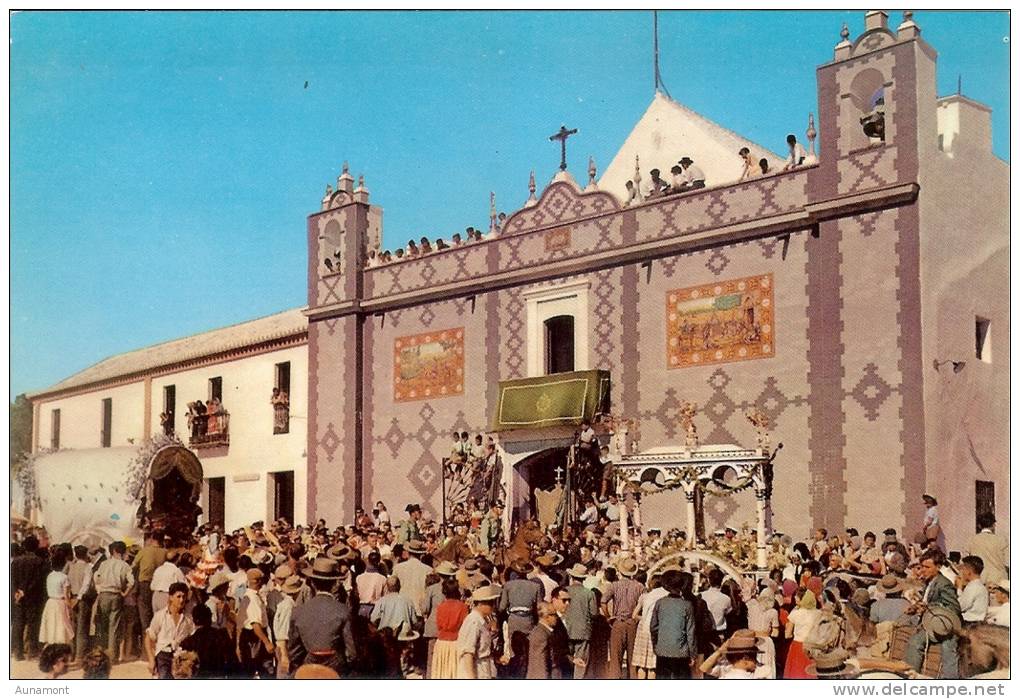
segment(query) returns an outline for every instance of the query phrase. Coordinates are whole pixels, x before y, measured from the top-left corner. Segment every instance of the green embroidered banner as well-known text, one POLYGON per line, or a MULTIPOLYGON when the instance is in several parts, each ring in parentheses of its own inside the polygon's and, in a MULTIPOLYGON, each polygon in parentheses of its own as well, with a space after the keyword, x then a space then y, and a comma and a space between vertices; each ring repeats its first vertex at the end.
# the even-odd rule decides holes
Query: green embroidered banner
POLYGON ((494 416, 493 432, 564 425, 580 425, 583 420, 592 420, 596 414, 608 412, 610 400, 610 373, 603 370, 589 370, 548 375, 540 377, 503 381, 499 383, 499 394, 494 416))

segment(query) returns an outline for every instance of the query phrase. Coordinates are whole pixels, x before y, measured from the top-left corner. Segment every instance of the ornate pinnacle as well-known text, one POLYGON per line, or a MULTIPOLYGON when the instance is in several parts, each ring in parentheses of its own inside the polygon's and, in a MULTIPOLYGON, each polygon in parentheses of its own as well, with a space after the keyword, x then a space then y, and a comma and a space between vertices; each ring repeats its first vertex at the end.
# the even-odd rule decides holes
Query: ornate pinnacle
POLYGON ((589 186, 594 186, 597 172, 595 163, 594 159, 591 155, 589 158, 588 175, 589 173, 589 186))
POLYGON ((365 186, 365 181, 364 176, 363 174, 359 174, 358 179, 358 185, 357 185, 359 189, 363 189, 365 186))
POLYGON ((809 144, 809 157, 815 157, 815 139, 817 135, 814 120, 813 113, 809 112, 809 120, 808 127, 806 134, 809 144))
POLYGON ((905 23, 912 22, 913 12, 914 11, 906 10, 903 13, 903 22, 905 23))
POLYGON ((349 169, 348 162, 345 160, 342 164, 342 174, 349 174, 349 169))
POLYGON ((537 201, 535 194, 536 192, 535 174, 533 169, 530 174, 529 183, 529 197, 527 201, 530 203, 533 203, 537 201))
POLYGON ((841 30, 840 35, 843 41, 848 41, 850 34, 848 26, 846 22, 844 22, 841 30))
POLYGON ((328 183, 326 185, 325 196, 327 197, 331 196, 333 190, 332 189, 332 185, 328 183))

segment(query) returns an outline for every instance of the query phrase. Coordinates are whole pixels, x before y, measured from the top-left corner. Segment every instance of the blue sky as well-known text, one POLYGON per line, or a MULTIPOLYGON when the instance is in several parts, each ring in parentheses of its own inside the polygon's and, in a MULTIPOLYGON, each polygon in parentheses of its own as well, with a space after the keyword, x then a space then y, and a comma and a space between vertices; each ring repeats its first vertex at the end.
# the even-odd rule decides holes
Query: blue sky
MULTIPOLYGON (((11 19, 11 395, 45 387, 110 355, 305 304, 305 220, 347 159, 355 176, 363 172, 373 201, 384 208, 384 245, 487 225, 488 192, 496 191, 498 208, 510 212, 524 202, 530 169, 545 183, 558 165, 559 147, 546 139, 563 123, 581 130, 569 143, 570 168, 581 178, 589 154, 604 168, 652 98, 651 12, 82 13, 28 12, 11 19)), ((662 75, 673 98, 761 144, 781 151, 786 132, 803 133, 808 111, 816 111, 815 66, 830 60, 844 20, 855 37, 863 28, 863 12, 664 12, 659 15, 662 75)), ((917 12, 922 35, 939 53, 938 93, 953 93, 961 73, 964 94, 993 107, 994 151, 1008 160, 1008 13, 917 12)))

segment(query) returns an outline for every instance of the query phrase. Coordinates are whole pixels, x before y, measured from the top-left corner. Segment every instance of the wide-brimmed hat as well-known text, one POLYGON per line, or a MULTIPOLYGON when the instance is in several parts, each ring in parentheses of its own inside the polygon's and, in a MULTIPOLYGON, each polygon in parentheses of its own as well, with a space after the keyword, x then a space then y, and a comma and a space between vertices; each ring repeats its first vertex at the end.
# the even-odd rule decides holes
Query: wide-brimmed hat
POLYGON ((534 566, 527 560, 518 560, 511 563, 511 568, 516 572, 523 575, 527 575, 534 570, 534 566))
POLYGON ((448 577, 456 575, 459 569, 456 565, 448 561, 443 561, 435 568, 435 572, 439 575, 448 577))
POLYGON ((251 568, 246 571, 246 576, 249 583, 253 581, 265 581, 265 575, 261 569, 257 568, 251 568))
POLYGON ((567 572, 570 577, 573 578, 582 579, 587 577, 589 573, 587 568, 583 565, 579 563, 575 563, 567 572))
POLYGON ((320 556, 315 559, 310 567, 305 569, 303 573, 306 577, 325 580, 335 580, 340 578, 339 564, 336 560, 329 558, 320 556))
POLYGON ((477 589, 471 594, 471 602, 479 602, 490 601, 499 598, 501 595, 501 590, 497 586, 491 585, 486 585, 477 589))
POLYGON ((847 664, 846 661, 849 656, 845 650, 840 649, 835 651, 818 655, 813 663, 808 664, 805 672, 820 679, 844 679, 856 677, 860 674, 858 669, 847 664))
POLYGON ((294 572, 289 564, 282 564, 275 569, 273 576, 276 579, 285 580, 295 573, 294 572))
POLYGON ((962 627, 962 622, 959 614, 947 607, 931 606, 923 613, 921 619, 921 625, 932 642, 941 642, 959 633, 962 627))
POLYGON ((282 584, 281 591, 287 594, 295 594, 302 588, 303 582, 300 576, 295 574, 287 577, 282 584))
POLYGON ((338 561, 346 561, 353 557, 353 552, 351 548, 343 544, 336 544, 328 549, 326 552, 326 556, 331 559, 338 561))
POLYGON ((473 573, 479 569, 478 561, 474 558, 470 558, 464 561, 463 570, 469 573, 473 573))
POLYGON ((998 589, 1010 594, 1010 583, 1008 579, 1004 579, 994 583, 990 584, 987 589, 991 590, 998 589))
POLYGON ((207 588, 209 592, 213 592, 218 588, 225 585, 229 585, 231 581, 230 575, 224 571, 221 571, 214 574, 209 581, 207 588))
POLYGON ((632 559, 624 559, 618 563, 617 570, 620 574, 626 577, 632 577, 638 572, 638 564, 632 559))
POLYGON ((883 592, 887 594, 899 592, 905 588, 902 580, 893 574, 887 574, 881 578, 878 584, 878 588, 883 592))
POLYGON ((409 628, 406 624, 402 624, 399 630, 396 640, 400 642, 408 642, 416 640, 420 637, 420 633, 414 630, 409 628))
POLYGON ((327 679, 339 679, 340 677, 336 671, 329 667, 321 664, 313 663, 304 663, 298 668, 293 676, 296 679, 322 680, 327 679))
POLYGON ((536 563, 544 567, 555 567, 563 562, 563 555, 550 551, 536 559, 536 563))
POLYGON ((417 511, 421 511, 420 505, 416 504, 408 504, 405 508, 405 512, 410 513, 417 511))
POLYGON ((688 156, 684 156, 678 161, 680 165, 687 164, 693 164, 694 161, 689 157, 688 156))
POLYGON ((728 656, 734 656, 751 654, 755 654, 759 651, 756 637, 749 635, 744 636, 734 636, 728 641, 725 653, 728 656))
POLYGON ((409 553, 418 554, 422 554, 426 553, 425 544, 421 540, 413 539, 408 542, 405 548, 409 553))

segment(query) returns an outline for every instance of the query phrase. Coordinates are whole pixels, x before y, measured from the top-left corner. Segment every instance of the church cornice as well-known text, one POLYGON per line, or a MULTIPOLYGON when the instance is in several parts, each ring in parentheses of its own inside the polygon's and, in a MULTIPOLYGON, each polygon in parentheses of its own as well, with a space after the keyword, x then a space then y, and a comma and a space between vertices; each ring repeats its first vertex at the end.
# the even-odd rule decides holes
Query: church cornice
MULTIPOLYGON (((315 321, 361 313, 374 314, 420 304, 464 297, 566 276, 582 274, 625 264, 641 263, 660 258, 723 244, 729 244, 808 229, 822 221, 910 203, 916 200, 920 188, 915 182, 881 187, 808 203, 787 212, 740 222, 594 252, 587 254, 486 274, 463 280, 357 301, 350 300, 305 311, 310 320, 315 321)), ((609 214, 613 216, 626 216, 636 209, 661 204, 665 197, 609 214)))

